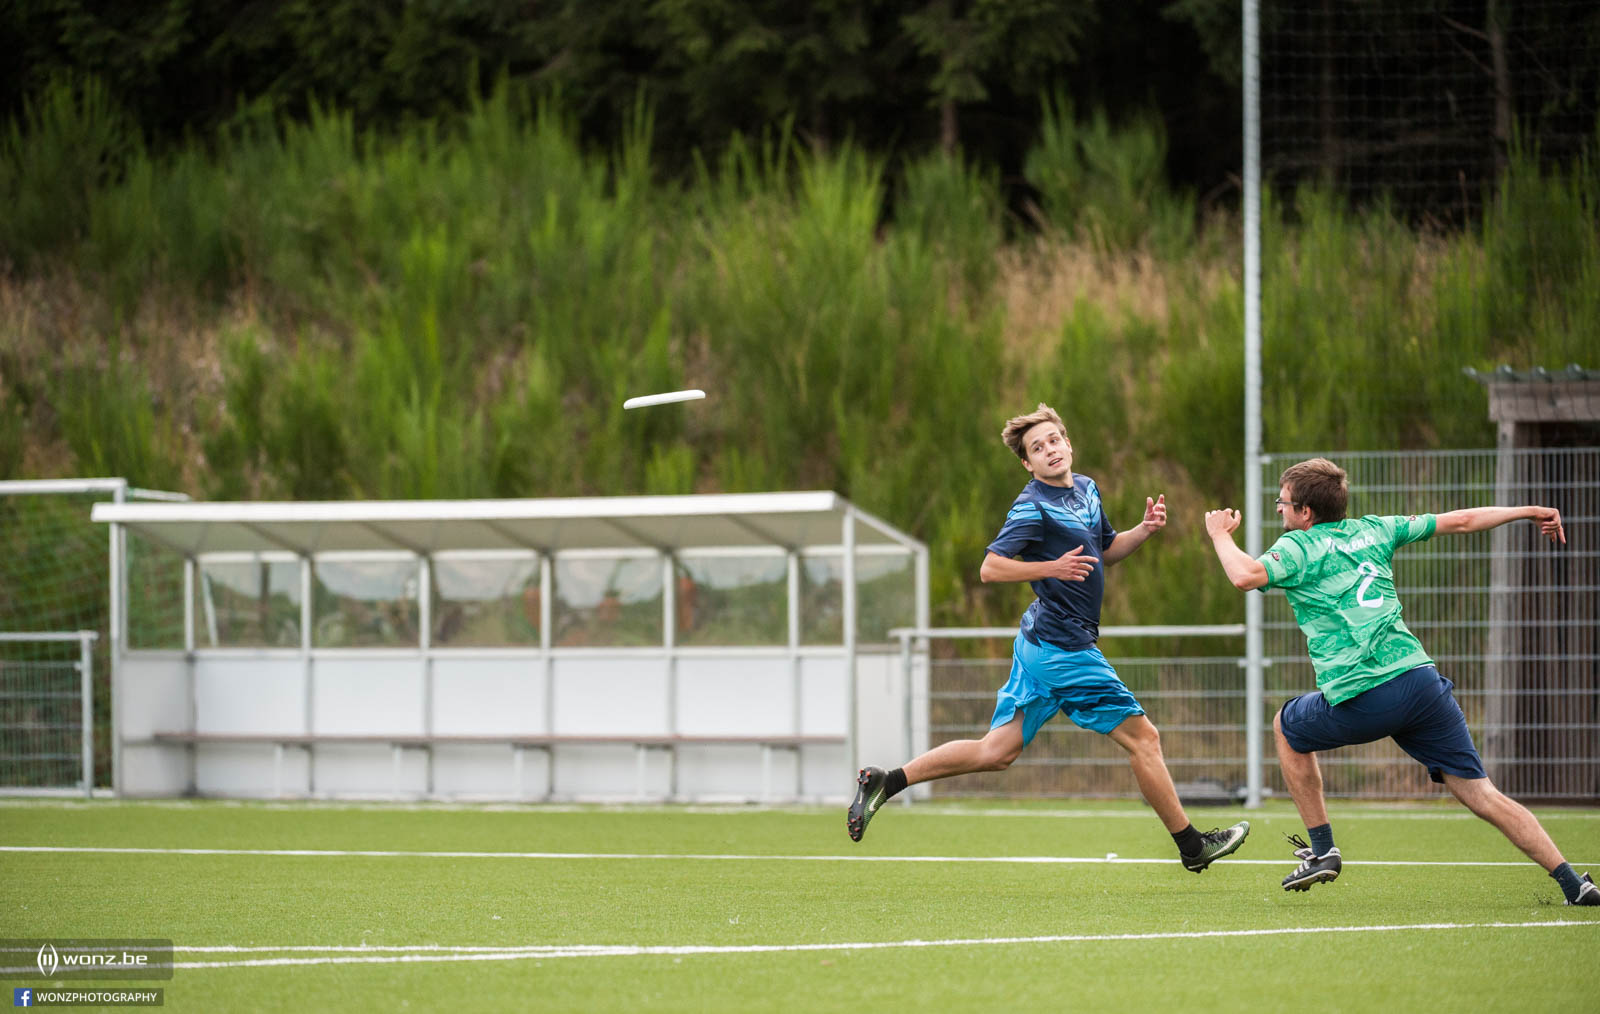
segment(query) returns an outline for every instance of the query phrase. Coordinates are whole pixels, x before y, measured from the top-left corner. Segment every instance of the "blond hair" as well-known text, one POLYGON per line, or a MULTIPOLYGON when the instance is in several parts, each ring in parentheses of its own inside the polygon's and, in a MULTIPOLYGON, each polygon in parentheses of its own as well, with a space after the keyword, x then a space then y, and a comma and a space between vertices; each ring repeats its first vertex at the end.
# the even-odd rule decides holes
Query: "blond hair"
POLYGON ((1027 461, 1027 454, 1023 442, 1025 434, 1032 428, 1042 423, 1053 422, 1059 427, 1065 438, 1066 430, 1060 417, 1055 410, 1041 401, 1034 412, 1014 417, 1007 421, 1001 433, 1002 440, 1021 460, 1027 461))

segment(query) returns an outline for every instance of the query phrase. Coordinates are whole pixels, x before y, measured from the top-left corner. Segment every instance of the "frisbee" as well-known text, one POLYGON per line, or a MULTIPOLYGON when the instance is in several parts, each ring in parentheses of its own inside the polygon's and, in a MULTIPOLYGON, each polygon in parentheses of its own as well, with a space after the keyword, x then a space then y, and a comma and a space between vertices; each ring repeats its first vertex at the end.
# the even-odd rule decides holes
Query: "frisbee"
POLYGON ((626 400, 623 405, 624 410, 702 399, 706 397, 703 390, 694 389, 683 390, 633 397, 626 400))

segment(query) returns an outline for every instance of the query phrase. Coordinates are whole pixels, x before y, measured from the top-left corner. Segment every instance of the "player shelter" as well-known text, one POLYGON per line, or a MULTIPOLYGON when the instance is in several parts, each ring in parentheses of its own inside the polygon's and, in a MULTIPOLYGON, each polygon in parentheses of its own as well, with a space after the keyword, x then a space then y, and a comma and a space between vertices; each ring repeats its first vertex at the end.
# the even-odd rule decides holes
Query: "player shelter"
POLYGON ((858 756, 910 755, 926 746, 926 664, 904 671, 889 629, 929 623, 927 546, 829 491, 749 494, 449 501, 101 503, 91 515, 112 530, 112 742, 115 789, 125 796, 473 798, 523 800, 834 800, 850 791, 858 756), (924 702, 913 728, 912 699, 924 702))

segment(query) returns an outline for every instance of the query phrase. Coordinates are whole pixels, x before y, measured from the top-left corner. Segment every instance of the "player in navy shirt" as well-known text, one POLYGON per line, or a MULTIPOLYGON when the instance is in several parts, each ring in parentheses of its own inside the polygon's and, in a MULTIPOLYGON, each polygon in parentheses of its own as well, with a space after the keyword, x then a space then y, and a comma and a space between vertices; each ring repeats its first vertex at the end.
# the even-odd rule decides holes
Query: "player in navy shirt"
POLYGON ((1072 448, 1058 413, 1041 403, 1035 412, 1008 420, 1001 437, 1033 478, 1011 506, 1005 523, 989 548, 979 574, 984 582, 1029 582, 1037 597, 1021 617, 1010 678, 999 691, 989 733, 982 739, 949 741, 892 771, 870 766, 859 771, 857 792, 846 817, 850 837, 858 842, 881 804, 911 784, 972 772, 1008 769, 1046 721, 1060 711, 1081 727, 1108 736, 1126 750, 1140 789, 1176 842, 1184 867, 1197 873, 1238 848, 1250 830, 1247 822, 1201 834, 1189 822, 1163 759, 1158 731, 1096 646, 1104 583, 1102 568, 1123 560, 1166 524, 1165 497, 1148 498, 1142 523, 1119 534, 1106 518, 1097 485, 1090 477, 1072 473, 1072 448))

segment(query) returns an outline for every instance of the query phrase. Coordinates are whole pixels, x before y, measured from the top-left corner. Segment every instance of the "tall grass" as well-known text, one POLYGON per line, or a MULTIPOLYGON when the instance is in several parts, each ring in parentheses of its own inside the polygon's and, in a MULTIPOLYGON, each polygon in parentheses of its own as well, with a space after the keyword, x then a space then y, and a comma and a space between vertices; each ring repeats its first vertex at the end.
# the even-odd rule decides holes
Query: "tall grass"
POLYGON ((117 187, 126 163, 143 157, 143 140, 133 120, 118 106, 104 83, 95 78, 65 77, 27 102, 20 116, 7 125, 0 148, 0 204, 7 210, 0 217, 0 251, 20 265, 27 266, 81 244, 89 231, 91 210, 117 187))
POLYGON ((1196 211, 1193 196, 1172 192, 1165 182, 1166 136, 1159 118, 1146 114, 1114 129, 1103 109, 1095 110, 1081 122, 1069 97, 1060 92, 1042 97, 1043 111, 1039 142, 1027 155, 1024 173, 1041 198, 1043 223, 1103 252, 1115 254, 1145 245, 1169 257, 1179 255, 1194 240, 1196 211))
MULTIPOLYGON (((584 151, 560 109, 504 86, 481 98, 460 123, 363 133, 339 110, 317 109, 301 124, 245 117, 223 137, 158 157, 145 152, 97 84, 65 83, 9 126, 0 165, 1 241, 14 274, 0 285, 0 461, 10 473, 115 473, 212 497, 461 497, 834 488, 931 543, 936 619, 966 623, 1010 619, 1027 590, 977 585, 975 568, 1026 473, 996 439, 1003 419, 1047 400, 1066 415, 1081 469, 1099 479, 1115 526, 1136 524, 1147 495, 1168 494, 1170 531, 1111 582, 1108 621, 1228 619, 1239 606, 1199 537, 1199 511, 1240 496, 1242 310, 1234 222, 1197 226, 1191 201, 1160 184, 1161 136, 1147 123, 1114 130, 1100 115, 1080 121, 1059 97, 1027 169, 1051 227, 1038 237, 1007 241, 995 173, 940 155, 910 162, 890 190, 884 163, 852 147, 810 151, 785 130, 732 142, 691 180, 673 184, 652 175, 650 110, 642 108, 614 151, 584 151), (691 386, 708 390, 706 403, 639 414, 620 409, 628 394, 691 386)), ((1600 318, 1600 183, 1589 160, 1552 174, 1524 155, 1515 162, 1477 233, 1419 236, 1382 209, 1354 214, 1326 190, 1270 195, 1265 211, 1264 406, 1272 449, 1468 446, 1492 440, 1481 393, 1461 366, 1594 364, 1593 322, 1600 318)))

